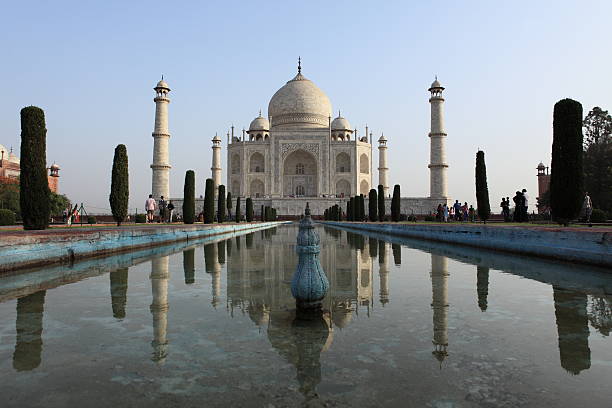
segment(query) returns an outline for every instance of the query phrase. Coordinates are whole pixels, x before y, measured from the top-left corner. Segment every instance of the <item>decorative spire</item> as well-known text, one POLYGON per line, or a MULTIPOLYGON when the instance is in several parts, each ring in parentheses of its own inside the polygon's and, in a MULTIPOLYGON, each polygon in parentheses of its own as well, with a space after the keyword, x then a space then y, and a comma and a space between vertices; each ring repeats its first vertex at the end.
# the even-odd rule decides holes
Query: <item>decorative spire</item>
POLYGON ((339 111, 338 116, 339 117, 341 117, 341 112, 339 109, 338 113, 339 111))
POLYGON ((161 78, 162 82, 164 78, 164 77, 162 73, 161 78))
POLYGON ((262 117, 261 111, 262 112, 260 108, 259 113, 259 117, 262 117))
POLYGON ((301 58, 299 55, 298 60, 298 74, 302 73, 301 72, 301 58))
POLYGON ((308 201, 306 207, 305 211, 305 215, 308 216, 310 216, 311 212, 310 213, 309 203, 308 201))

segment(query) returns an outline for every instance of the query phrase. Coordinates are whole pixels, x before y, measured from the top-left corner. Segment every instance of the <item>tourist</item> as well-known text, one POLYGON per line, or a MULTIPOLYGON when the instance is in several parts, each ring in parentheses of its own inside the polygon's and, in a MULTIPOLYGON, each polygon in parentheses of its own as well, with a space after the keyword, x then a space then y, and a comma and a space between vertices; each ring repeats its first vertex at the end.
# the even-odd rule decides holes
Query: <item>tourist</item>
POLYGON ((158 223, 161 223, 163 220, 165 223, 165 218, 167 206, 166 200, 165 200, 163 195, 162 195, 158 203, 159 211, 159 216, 158 223))
POLYGON ((500 206, 502 209, 502 214, 504 218, 504 221, 507 222, 510 220, 509 211, 510 211, 509 204, 509 199, 508 201, 504 198, 502 196, 502 201, 500 205, 500 206))
POLYGON ((70 205, 68 208, 64 210, 64 211, 66 215, 66 222, 67 226, 71 226, 72 220, 72 208, 70 205))
POLYGON ((436 211, 436 220, 439 222, 443 221, 443 208, 442 204, 439 204, 436 211))
POLYGON ((455 215, 454 206, 452 206, 448 208, 448 217, 451 222, 453 220, 455 215))
POLYGON ((461 219, 461 205, 457 199, 453 205, 453 211, 455 220, 460 221, 461 219))
POLYGON ((174 205, 173 205, 172 201, 169 201, 167 208, 169 214, 168 217, 168 222, 171 223, 172 223, 173 210, 175 209, 174 205))
POLYGON ((462 207, 462 217, 464 222, 467 222, 468 220, 468 205, 466 201, 462 207))
POLYGON ((443 206, 442 210, 443 212, 443 220, 444 222, 448 222, 449 213, 449 209, 446 203, 444 203, 443 206))
POLYGON ((469 210, 469 216, 470 222, 474 222, 475 220, 475 210, 472 205, 470 205, 469 210))
POLYGON ((514 222, 522 222, 522 210, 521 208, 523 204, 522 194, 520 191, 516 191, 514 198, 513 196, 513 201, 515 205, 513 218, 514 222))
POLYGON ((584 200, 583 203, 583 207, 585 212, 586 222, 590 224, 591 222, 590 220, 592 212, 592 202, 589 195, 588 196, 588 192, 585 192, 584 200))
POLYGON ((145 203, 146 217, 146 223, 152 223, 154 219, 154 214, 157 205, 155 199, 153 199, 153 195, 151 193, 145 203))
POLYGON ((63 223, 65 223, 66 225, 68 218, 68 210, 66 208, 63 210, 62 217, 63 223))

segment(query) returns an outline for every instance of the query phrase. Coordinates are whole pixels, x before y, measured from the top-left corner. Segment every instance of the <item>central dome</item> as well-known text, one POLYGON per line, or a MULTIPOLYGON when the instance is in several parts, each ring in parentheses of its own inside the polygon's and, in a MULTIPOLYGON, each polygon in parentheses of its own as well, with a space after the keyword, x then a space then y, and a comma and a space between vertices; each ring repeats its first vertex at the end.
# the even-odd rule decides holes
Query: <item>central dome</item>
POLYGON ((298 74, 275 93, 269 102, 268 113, 272 120, 271 127, 281 126, 286 127, 328 127, 332 108, 330 101, 326 94, 311 81, 298 72, 298 74))

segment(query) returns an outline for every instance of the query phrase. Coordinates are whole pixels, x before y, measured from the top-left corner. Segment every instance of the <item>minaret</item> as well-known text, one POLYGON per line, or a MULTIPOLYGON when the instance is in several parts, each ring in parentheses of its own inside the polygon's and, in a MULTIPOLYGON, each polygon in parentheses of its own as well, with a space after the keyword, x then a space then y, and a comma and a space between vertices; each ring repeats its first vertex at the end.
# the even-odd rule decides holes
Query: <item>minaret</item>
POLYGON ((154 139, 153 164, 151 164, 152 174, 152 193, 154 198, 159 199, 162 195, 167 199, 169 196, 169 171, 171 167, 169 161, 169 154, 168 145, 170 136, 168 128, 168 104, 171 102, 167 95, 171 90, 163 79, 159 81, 154 89, 156 93, 154 100, 156 105, 155 122, 155 126, 152 135, 154 139))
POLYGON ((152 289, 153 302, 150 307, 153 319, 153 330, 154 338, 152 342, 153 349, 152 360, 159 363, 163 363, 167 355, 168 342, 166 336, 167 330, 168 298, 169 256, 158 257, 151 260, 151 272, 150 277, 152 289))
POLYGON ((212 159, 212 165, 211 169, 212 173, 212 177, 214 184, 214 193, 215 199, 218 195, 218 188, 221 183, 221 170, 222 172, 221 163, 221 140, 216 133, 215 136, 212 140, 212 150, 213 154, 212 159))
POLYGON ((448 258, 443 256, 431 254, 431 261, 432 299, 433 318, 434 334, 433 338, 434 350, 432 353, 441 364, 448 354, 447 350, 448 344, 448 335, 447 331, 448 325, 448 290, 447 286, 448 280, 448 258))
POLYGON ((445 89, 436 78, 429 89, 431 96, 429 100, 431 106, 431 130, 429 134, 430 140, 430 162, 429 166, 430 172, 430 198, 447 198, 447 168, 445 143, 447 135, 444 129, 444 114, 443 109, 444 99, 441 92, 445 89))
POLYGON ((379 185, 382 185, 384 190, 384 197, 388 196, 389 187, 388 182, 387 152, 387 140, 382 133, 378 140, 379 144, 378 148, 379 152, 379 165, 378 169, 379 175, 379 185))

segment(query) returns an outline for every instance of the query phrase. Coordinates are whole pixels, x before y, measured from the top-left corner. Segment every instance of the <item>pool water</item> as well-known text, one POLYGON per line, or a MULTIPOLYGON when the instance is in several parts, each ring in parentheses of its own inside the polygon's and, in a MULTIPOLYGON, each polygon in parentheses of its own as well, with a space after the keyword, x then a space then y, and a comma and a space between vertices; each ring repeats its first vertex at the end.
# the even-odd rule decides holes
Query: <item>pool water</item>
POLYGON ((331 284, 321 312, 307 317, 297 314, 289 286, 297 263, 296 244, 297 224, 175 245, 0 277, 0 407, 102 407, 321 406, 542 407, 612 407, 612 276, 611 271, 422 241, 395 238, 316 226, 321 238, 320 260, 331 284))

